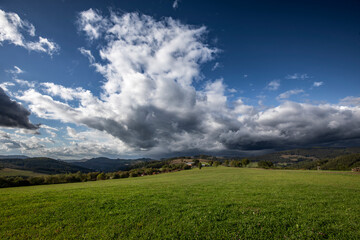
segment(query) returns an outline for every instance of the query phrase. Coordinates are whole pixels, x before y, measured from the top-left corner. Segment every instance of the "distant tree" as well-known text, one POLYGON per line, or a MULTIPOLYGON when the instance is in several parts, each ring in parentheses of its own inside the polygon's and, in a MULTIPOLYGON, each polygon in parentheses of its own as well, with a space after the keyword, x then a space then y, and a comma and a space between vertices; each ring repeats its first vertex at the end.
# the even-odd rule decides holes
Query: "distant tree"
POLYGON ((200 161, 197 159, 195 159, 194 162, 194 166, 197 166, 198 165, 200 161))
POLYGON ((225 166, 229 166, 229 160, 225 160, 224 164, 225 166))
POLYGON ((217 167, 222 164, 218 161, 215 161, 213 165, 216 167, 217 167))
POLYGON ((271 168, 275 165, 271 162, 269 161, 262 161, 258 162, 258 167, 263 168, 271 168))
POLYGON ((106 177, 105 173, 101 173, 97 175, 97 180, 106 180, 106 177))
POLYGON ((250 162, 250 160, 246 158, 243 158, 241 161, 242 164, 245 168, 250 162))
POLYGON ((198 165, 199 170, 201 170, 202 166, 202 164, 203 163, 199 162, 198 165))
POLYGON ((213 163, 213 161, 210 161, 208 162, 210 166, 213 166, 214 161, 213 163))

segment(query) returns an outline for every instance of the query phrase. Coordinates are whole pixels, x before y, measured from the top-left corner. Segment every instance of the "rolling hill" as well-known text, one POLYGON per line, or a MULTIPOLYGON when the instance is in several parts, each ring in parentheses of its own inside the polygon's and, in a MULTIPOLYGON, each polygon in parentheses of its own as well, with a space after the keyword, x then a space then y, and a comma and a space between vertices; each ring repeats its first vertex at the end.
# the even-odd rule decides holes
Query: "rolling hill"
POLYGON ((133 165, 140 164, 146 162, 153 161, 153 159, 146 158, 134 159, 112 159, 104 157, 97 157, 99 158, 94 158, 86 160, 76 161, 68 161, 73 165, 74 165, 85 168, 90 169, 94 171, 108 172, 112 172, 122 170, 129 170, 133 165))
POLYGON ((40 157, 38 158, 16 159, 0 159, 0 168, 6 168, 22 170, 32 171, 37 173, 50 174, 72 173, 79 171, 84 172, 90 172, 91 170, 86 168, 62 161, 56 160, 49 158, 44 158, 40 157))

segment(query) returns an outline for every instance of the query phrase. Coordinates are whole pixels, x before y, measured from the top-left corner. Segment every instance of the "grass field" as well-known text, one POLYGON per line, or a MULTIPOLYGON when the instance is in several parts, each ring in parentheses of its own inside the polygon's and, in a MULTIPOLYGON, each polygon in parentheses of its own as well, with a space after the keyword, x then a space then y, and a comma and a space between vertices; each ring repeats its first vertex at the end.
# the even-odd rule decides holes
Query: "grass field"
POLYGON ((20 176, 33 177, 43 176, 46 174, 36 173, 31 171, 15 169, 7 168, 2 168, 4 169, 0 169, 0 177, 16 176, 20 176))
POLYGON ((144 177, 81 183, 24 187, 0 189, 0 239, 360 239, 360 175, 338 172, 296 171, 252 169, 217 167, 212 167, 144 177))

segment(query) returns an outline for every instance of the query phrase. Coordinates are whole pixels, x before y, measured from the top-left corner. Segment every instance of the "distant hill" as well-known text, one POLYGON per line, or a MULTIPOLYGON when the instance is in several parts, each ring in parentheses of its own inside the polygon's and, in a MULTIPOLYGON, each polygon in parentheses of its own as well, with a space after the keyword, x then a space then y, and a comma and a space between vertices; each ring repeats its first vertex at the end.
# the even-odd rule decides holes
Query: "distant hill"
POLYGON ((74 161, 69 161, 71 164, 82 167, 90 169, 96 171, 108 172, 112 172, 122 170, 128 170, 133 167, 132 166, 146 162, 153 161, 153 159, 146 158, 134 159, 112 159, 104 157, 100 157, 96 158, 93 158, 88 160, 74 161))
POLYGON ((248 158, 254 162, 265 161, 269 161, 273 163, 278 167, 290 168, 303 169, 317 169, 318 165, 321 169, 328 170, 351 170, 351 168, 356 167, 360 164, 360 147, 338 148, 322 148, 312 148, 296 149, 276 152, 258 156, 250 157, 248 158))
POLYGON ((295 149, 283 151, 276 152, 258 156, 249 157, 250 160, 255 162, 262 161, 270 161, 276 164, 283 165, 285 166, 304 161, 316 161, 322 159, 331 158, 335 158, 339 156, 347 155, 356 153, 360 153, 360 147, 356 147, 346 148, 347 147, 339 148, 326 148, 320 147, 318 148, 313 148, 295 149))
POLYGON ((0 159, 26 159, 30 157, 23 155, 0 155, 0 159))
POLYGON ((57 174, 81 171, 82 172, 90 172, 91 170, 86 168, 69 163, 49 158, 42 158, 38 158, 16 159, 0 159, 0 168, 7 168, 32 171, 37 173, 52 174, 57 174))

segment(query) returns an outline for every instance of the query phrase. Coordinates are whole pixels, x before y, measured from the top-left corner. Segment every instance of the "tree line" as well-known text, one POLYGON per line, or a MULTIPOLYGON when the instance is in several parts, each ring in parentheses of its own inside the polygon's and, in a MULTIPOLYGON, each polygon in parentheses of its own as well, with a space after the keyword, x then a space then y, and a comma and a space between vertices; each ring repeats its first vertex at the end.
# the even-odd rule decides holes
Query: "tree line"
POLYGON ((83 172, 60 174, 39 176, 35 177, 27 177, 23 176, 11 177, 0 177, 0 188, 13 187, 23 186, 40 185, 52 184, 69 183, 80 182, 95 181, 111 179, 115 179, 153 175, 183 170, 190 169, 191 167, 185 164, 166 164, 159 168, 144 168, 132 169, 128 171, 121 171, 105 173, 106 172, 95 172, 81 173, 83 172))

